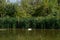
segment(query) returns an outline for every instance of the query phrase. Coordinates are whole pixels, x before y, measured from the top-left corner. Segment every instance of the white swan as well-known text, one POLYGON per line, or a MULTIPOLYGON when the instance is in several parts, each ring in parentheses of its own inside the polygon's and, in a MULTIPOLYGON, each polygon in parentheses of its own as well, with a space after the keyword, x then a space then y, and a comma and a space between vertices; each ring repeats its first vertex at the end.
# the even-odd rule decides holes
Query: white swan
POLYGON ((32 29, 33 28, 28 28, 28 31, 31 31, 32 29))

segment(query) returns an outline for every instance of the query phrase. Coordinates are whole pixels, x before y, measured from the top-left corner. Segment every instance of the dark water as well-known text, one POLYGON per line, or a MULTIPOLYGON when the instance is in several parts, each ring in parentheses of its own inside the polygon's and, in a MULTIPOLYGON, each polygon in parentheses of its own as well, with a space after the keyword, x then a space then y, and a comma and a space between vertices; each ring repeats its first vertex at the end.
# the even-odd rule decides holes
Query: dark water
POLYGON ((38 30, 40 29, 35 30, 35 29, 31 31, 29 31, 26 29, 18 29, 14 30, 0 30, 0 40, 60 40, 60 30, 38 30))

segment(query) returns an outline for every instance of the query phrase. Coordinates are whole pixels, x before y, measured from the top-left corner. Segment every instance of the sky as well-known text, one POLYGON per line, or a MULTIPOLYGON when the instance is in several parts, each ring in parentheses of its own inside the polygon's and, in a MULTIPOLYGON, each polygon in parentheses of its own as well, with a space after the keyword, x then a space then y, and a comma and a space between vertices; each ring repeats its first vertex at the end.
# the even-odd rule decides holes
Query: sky
POLYGON ((10 2, 16 2, 16 0, 10 0, 10 2))
MULTIPOLYGON (((10 0, 10 2, 16 2, 16 0, 10 0)), ((17 0, 19 1, 21 0, 17 0)))

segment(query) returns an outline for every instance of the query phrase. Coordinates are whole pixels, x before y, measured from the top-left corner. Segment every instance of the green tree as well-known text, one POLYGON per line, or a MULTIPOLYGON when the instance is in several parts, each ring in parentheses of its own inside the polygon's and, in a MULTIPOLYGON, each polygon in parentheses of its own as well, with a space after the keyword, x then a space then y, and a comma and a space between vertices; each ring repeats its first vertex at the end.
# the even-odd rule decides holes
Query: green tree
POLYGON ((16 11, 15 6, 14 4, 7 4, 4 9, 5 9, 5 13, 6 15, 4 16, 8 16, 7 15, 11 17, 13 17, 16 11))
POLYGON ((15 15, 17 17, 26 17, 27 15, 25 10, 22 10, 24 9, 20 6, 16 6, 16 10, 15 15))
POLYGON ((51 14, 54 15, 56 15, 57 11, 57 5, 58 7, 57 2, 57 0, 43 0, 42 3, 41 5, 40 3, 40 6, 36 8, 34 13, 33 16, 47 16, 51 14))
POLYGON ((33 15, 32 14, 36 11, 34 10, 40 6, 40 0, 22 0, 21 3, 22 8, 27 12, 27 14, 33 15))
POLYGON ((5 15, 4 10, 5 12, 4 8, 6 3, 6 0, 0 0, 0 17, 3 17, 5 15))

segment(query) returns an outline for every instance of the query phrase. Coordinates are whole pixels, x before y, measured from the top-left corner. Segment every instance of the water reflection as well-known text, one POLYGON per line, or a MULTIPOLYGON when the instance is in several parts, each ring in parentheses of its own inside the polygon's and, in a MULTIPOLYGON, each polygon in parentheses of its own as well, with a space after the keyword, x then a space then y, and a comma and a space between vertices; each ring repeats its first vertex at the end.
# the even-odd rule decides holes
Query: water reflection
POLYGON ((27 29, 18 29, 12 30, 13 29, 9 30, 0 31, 0 40, 60 40, 60 30, 44 30, 36 29, 38 30, 33 29, 32 31, 28 31, 27 29))

